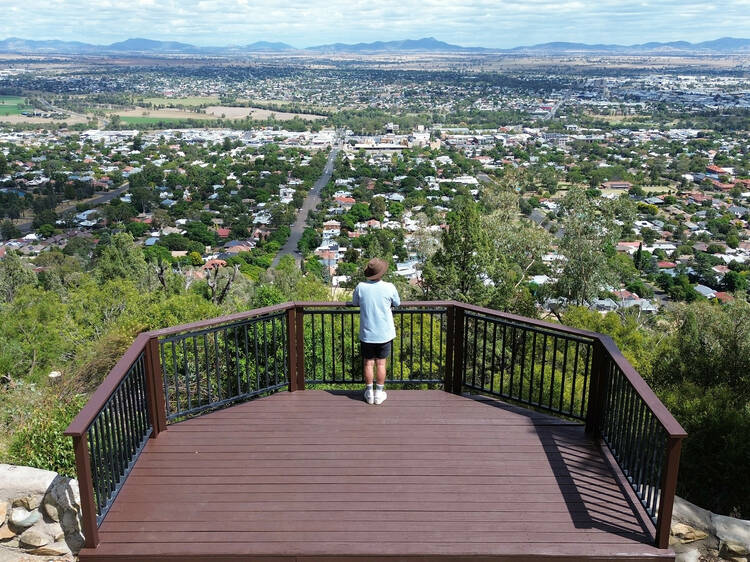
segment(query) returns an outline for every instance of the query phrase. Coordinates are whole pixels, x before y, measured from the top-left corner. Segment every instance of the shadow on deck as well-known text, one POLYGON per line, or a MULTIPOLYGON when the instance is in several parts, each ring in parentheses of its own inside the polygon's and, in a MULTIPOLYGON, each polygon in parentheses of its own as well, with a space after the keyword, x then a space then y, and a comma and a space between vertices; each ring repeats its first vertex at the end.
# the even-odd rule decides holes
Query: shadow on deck
POLYGON ((367 406, 359 393, 316 391, 277 394, 172 425, 167 432, 148 442, 99 530, 99 547, 81 552, 81 560, 218 560, 229 559, 276 560, 381 559, 396 560, 528 560, 552 557, 558 560, 674 558, 672 552, 652 547, 654 529, 630 491, 619 482, 605 454, 584 435, 582 426, 482 397, 459 396, 441 391, 389 391, 389 398, 382 406, 367 406))

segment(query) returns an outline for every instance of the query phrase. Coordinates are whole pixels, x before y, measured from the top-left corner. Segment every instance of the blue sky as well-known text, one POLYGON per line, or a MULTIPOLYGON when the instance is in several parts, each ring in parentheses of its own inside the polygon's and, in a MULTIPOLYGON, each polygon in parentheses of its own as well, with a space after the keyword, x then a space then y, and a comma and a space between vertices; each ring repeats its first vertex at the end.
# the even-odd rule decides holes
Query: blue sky
POLYGON ((260 40, 283 41, 299 47, 335 42, 363 42, 432 36, 445 41, 462 45, 504 48, 555 41, 632 44, 653 41, 687 40, 694 42, 727 36, 750 37, 750 0, 631 0, 522 0, 196 0, 0 0, 0 39, 13 36, 29 39, 61 39, 106 44, 134 37, 181 41, 199 45, 245 44, 260 40))

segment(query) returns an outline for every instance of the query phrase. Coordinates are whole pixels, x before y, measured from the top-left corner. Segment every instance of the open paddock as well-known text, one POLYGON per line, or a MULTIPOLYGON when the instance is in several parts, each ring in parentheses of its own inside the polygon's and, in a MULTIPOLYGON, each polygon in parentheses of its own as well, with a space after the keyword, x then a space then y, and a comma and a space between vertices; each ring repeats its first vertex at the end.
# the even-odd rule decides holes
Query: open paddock
POLYGON ((223 117, 231 119, 243 119, 249 117, 256 120, 267 120, 272 114, 279 121, 285 121, 300 118, 304 120, 312 121, 327 118, 321 115, 293 113, 269 110, 259 108, 247 107, 221 106, 211 106, 206 108, 206 114, 216 117, 223 117))

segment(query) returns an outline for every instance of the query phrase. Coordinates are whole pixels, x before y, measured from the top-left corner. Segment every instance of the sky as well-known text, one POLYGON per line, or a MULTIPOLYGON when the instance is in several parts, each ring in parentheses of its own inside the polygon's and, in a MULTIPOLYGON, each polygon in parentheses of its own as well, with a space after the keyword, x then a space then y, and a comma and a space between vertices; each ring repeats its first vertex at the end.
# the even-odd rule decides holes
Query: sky
POLYGON ((431 36, 458 45, 503 48, 557 41, 630 44, 658 41, 686 40, 696 42, 724 37, 750 37, 750 0, 522 0, 115 0, 0 0, 0 39, 8 38, 77 40, 97 44, 106 44, 135 37, 179 41, 202 46, 242 45, 261 40, 286 42, 298 48, 337 42, 349 43, 411 39, 431 36))

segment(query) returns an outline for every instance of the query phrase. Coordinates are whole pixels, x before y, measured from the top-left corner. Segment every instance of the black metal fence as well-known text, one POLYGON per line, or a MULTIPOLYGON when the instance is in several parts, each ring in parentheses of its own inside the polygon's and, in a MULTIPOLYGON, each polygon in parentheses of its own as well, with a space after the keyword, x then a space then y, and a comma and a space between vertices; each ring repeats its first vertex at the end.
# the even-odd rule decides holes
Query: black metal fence
POLYGON ((152 432, 152 427, 149 418, 146 394, 145 353, 141 352, 104 405, 88 427, 87 435, 96 512, 97 524, 105 517, 152 432))
POLYGON ((287 387, 289 383, 288 356, 289 349, 287 315, 285 310, 273 313, 244 319, 234 322, 167 336, 159 340, 160 356, 163 377, 167 419, 172 420, 197 414, 205 410, 218 408, 234 402, 287 387))
POLYGON ((618 365, 612 361, 606 360, 606 397, 603 413, 601 435, 646 511, 655 523, 658 517, 668 433, 645 401, 638 393, 618 365))
POLYGON ((521 403, 542 410, 574 419, 585 420, 587 412, 594 339, 522 322, 515 319, 466 310, 463 314, 463 353, 461 358, 462 382, 465 388, 521 403))
MULTIPOLYGON (((360 350, 359 333, 359 309, 354 307, 333 307, 329 306, 304 308, 304 376, 306 385, 327 384, 353 384, 363 382, 363 362, 360 350)), ((387 365, 388 383, 393 384, 443 384, 446 375, 447 321, 446 307, 406 306, 392 310, 397 335, 393 342, 393 349, 387 365)))

